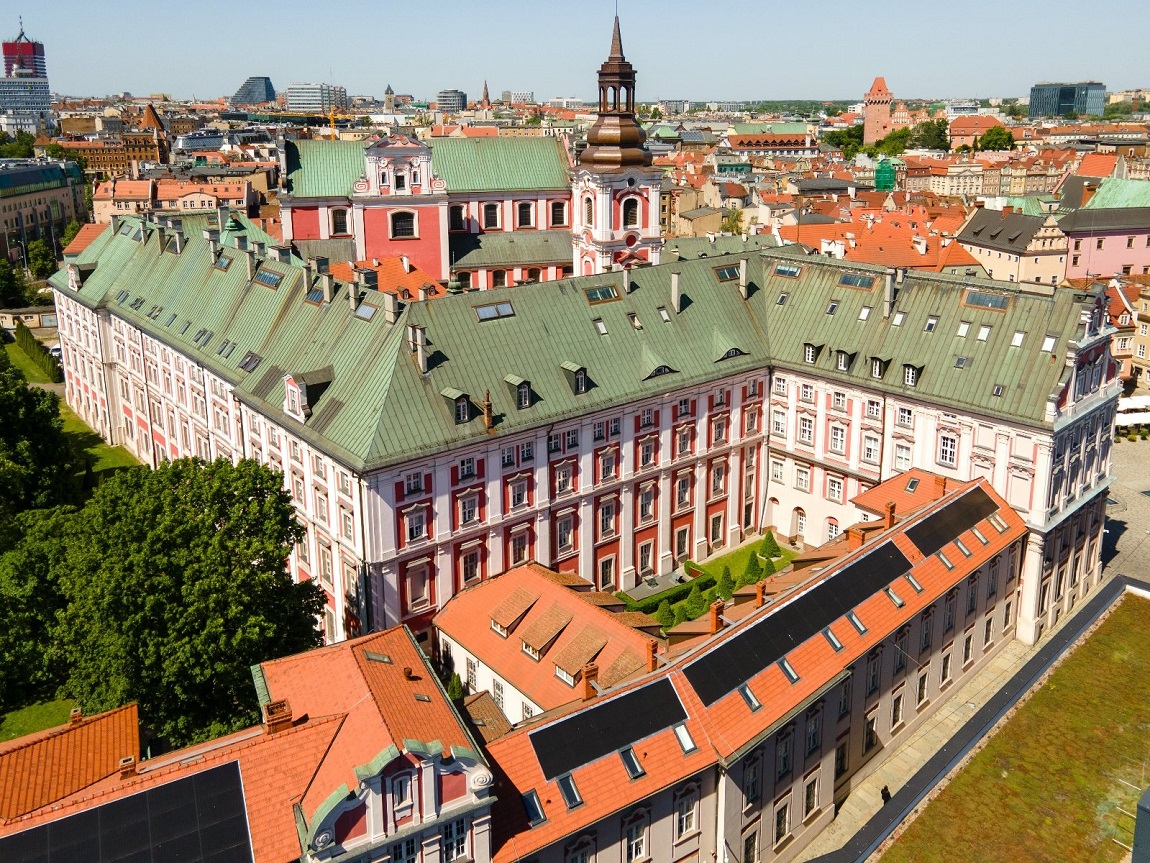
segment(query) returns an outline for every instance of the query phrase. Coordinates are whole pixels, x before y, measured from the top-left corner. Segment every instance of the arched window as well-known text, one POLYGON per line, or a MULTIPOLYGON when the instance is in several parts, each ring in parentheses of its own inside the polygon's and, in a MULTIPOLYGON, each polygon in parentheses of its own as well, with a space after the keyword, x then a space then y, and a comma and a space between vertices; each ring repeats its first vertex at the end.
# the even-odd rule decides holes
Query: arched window
POLYGON ((529 268, 527 272, 527 283, 536 283, 540 281, 541 271, 539 268, 529 268))
POLYGON ((517 390, 517 409, 523 409, 530 407, 531 403, 531 391, 529 382, 523 382, 518 385, 517 390))
POLYGON ((492 272, 492 287, 505 287, 507 282, 507 275, 505 270, 496 270, 492 272))
POLYGON ((411 212, 396 212, 391 214, 391 238, 412 238, 416 236, 416 229, 415 214, 411 212))
POLYGON ((566 203, 562 201, 555 201, 551 203, 551 224, 553 227, 558 226, 565 226, 567 223, 567 218, 566 203))
POLYGON ((592 197, 589 196, 584 199, 584 224, 589 227, 593 226, 594 216, 594 203, 592 197))
POLYGON ((449 231, 465 231, 466 225, 464 214, 464 207, 461 205, 454 205, 450 207, 449 216, 449 231))
POLYGON ((532 227, 534 222, 534 205, 530 202, 520 202, 517 207, 517 226, 521 228, 526 227, 532 227))
POLYGON ((637 199, 633 198, 629 198, 624 201, 622 210, 624 227, 639 227, 639 203, 637 199))
POLYGON ((333 235, 342 235, 348 233, 347 209, 340 209, 331 210, 331 218, 330 233, 333 235))
POLYGON ((804 536, 806 527, 806 514, 801 508, 797 508, 793 511, 792 534, 796 536, 804 536))

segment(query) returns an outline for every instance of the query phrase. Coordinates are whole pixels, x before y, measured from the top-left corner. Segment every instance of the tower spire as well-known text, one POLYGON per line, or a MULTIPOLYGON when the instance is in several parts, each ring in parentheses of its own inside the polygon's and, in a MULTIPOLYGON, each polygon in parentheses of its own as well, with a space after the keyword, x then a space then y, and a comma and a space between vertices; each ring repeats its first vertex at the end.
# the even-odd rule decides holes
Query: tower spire
POLYGON ((618 14, 616 14, 614 20, 614 26, 610 51, 608 59, 616 60, 625 60, 622 48, 621 41, 620 24, 618 14))

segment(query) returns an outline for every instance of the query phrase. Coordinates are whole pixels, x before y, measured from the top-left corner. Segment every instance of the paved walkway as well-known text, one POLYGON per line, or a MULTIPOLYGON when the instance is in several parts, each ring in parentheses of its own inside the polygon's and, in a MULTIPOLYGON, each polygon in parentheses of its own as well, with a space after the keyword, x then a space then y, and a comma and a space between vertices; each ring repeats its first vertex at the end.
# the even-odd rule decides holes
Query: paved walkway
POLYGON ((892 755, 850 793, 835 819, 795 860, 823 863, 851 863, 866 860, 886 837, 1059 657, 1093 622, 1132 578, 1143 578, 1150 570, 1150 496, 1150 476, 1145 469, 1150 443, 1124 443, 1114 448, 1113 482, 1103 554, 1106 580, 1093 597, 1065 617, 1032 648, 1013 641, 971 678, 935 714, 906 739, 892 755), (883 806, 880 793, 885 784, 893 794, 891 802, 883 806))

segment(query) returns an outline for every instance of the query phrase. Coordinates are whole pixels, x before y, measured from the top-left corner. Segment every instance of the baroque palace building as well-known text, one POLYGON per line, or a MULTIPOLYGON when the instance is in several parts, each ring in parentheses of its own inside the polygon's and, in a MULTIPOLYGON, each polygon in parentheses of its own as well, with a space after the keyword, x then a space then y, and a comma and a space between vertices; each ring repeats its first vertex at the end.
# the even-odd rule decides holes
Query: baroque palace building
POLYGON ((107 440, 125 446, 147 464, 185 456, 258 459, 282 471, 308 535, 290 558, 295 577, 317 579, 329 594, 326 631, 331 640, 403 622, 422 632, 437 609, 461 588, 532 559, 612 591, 731 546, 770 526, 794 541, 817 545, 860 518, 851 498, 898 473, 921 466, 958 480, 984 478, 1024 519, 1030 534, 1021 564, 1018 634, 1028 643, 1096 583, 1118 382, 1109 349, 1112 330, 1101 293, 876 267, 775 251, 698 259, 488 292, 469 292, 404 302, 374 283, 375 271, 358 271, 354 283, 337 282, 323 259, 303 261, 236 213, 216 216, 119 218, 52 279, 59 317, 68 403, 107 440))
POLYGON ((441 280, 457 279, 464 289, 501 287, 657 263, 661 246, 660 199, 661 170, 653 167, 643 131, 635 119, 635 72, 622 53, 619 23, 616 17, 609 56, 599 71, 599 111, 585 148, 574 163, 559 138, 433 138, 424 143, 399 134, 375 141, 284 140, 280 142, 282 188, 280 198, 284 239, 306 255, 319 254, 338 261, 402 255, 441 280))

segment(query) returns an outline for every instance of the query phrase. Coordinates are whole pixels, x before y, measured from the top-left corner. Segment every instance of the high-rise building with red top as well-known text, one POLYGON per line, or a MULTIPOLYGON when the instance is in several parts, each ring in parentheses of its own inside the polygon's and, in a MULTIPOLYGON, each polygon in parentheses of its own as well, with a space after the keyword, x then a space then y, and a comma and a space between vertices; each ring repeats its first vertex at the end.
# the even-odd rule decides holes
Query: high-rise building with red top
POLYGON ((24 32, 21 20, 19 35, 13 40, 3 42, 4 77, 14 77, 14 69, 21 68, 30 71, 34 77, 47 78, 45 53, 43 43, 28 38, 24 32))

